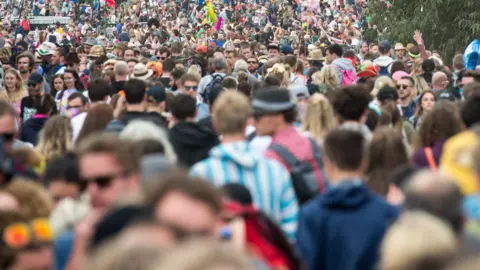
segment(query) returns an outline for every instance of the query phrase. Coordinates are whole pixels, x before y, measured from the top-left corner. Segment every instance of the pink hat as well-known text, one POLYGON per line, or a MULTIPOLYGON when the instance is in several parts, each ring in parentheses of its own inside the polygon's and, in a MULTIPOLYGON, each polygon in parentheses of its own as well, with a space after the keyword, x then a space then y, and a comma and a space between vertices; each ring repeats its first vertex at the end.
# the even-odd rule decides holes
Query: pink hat
POLYGON ((396 81, 400 80, 402 77, 406 76, 410 76, 407 72, 403 71, 396 71, 392 76, 393 80, 396 81))

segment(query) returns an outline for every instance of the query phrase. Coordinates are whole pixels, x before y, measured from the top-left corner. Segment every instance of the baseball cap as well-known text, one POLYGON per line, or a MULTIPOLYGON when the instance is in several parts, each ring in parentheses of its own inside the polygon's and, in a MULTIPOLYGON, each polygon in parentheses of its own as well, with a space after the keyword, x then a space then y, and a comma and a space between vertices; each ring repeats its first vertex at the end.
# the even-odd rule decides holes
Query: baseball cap
POLYGON ((383 48, 386 52, 390 50, 391 49, 391 45, 390 44, 387 40, 384 40, 379 43, 379 48, 383 48))
POLYGON ((42 83, 43 81, 43 76, 38 73, 32 73, 29 77, 28 81, 31 82, 35 83, 39 84, 37 83, 42 83))
POLYGON ((162 102, 166 100, 166 94, 165 89, 164 87, 159 85, 155 85, 147 91, 147 100, 153 102, 158 103, 162 102))

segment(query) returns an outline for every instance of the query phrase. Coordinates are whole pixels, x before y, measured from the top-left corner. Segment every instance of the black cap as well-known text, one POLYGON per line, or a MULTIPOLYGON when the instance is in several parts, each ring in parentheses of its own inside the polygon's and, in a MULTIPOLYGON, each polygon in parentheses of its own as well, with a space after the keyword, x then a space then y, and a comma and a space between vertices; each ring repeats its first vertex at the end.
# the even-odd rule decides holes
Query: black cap
POLYGON ((43 76, 38 73, 32 73, 29 78, 28 81, 35 83, 42 83, 43 81, 43 76))
POLYGON ((166 100, 166 94, 165 89, 164 87, 159 85, 155 85, 147 91, 147 97, 148 101, 152 101, 153 102, 158 103, 162 102, 166 100))
POLYGON ((380 89, 379 93, 378 91, 377 97, 378 101, 383 102, 389 100, 397 101, 399 97, 396 89, 387 85, 380 89))

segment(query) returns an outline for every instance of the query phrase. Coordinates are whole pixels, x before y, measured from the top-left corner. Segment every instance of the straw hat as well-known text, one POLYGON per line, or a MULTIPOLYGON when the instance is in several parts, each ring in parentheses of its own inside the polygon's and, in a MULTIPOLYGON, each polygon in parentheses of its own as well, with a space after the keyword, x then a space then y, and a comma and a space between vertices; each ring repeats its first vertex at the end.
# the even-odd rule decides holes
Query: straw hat
POLYGON ((97 58, 105 54, 103 47, 99 45, 96 45, 92 47, 88 56, 89 57, 93 58, 97 58))
POLYGON ((404 50, 406 49, 402 43, 396 43, 395 47, 394 48, 395 51, 400 50, 404 50))
POLYGON ((320 61, 324 60, 323 54, 321 50, 314 50, 310 52, 308 58, 306 58, 310 61, 320 61))
POLYGON ((128 78, 133 79, 145 80, 151 77, 153 73, 153 71, 146 68, 146 65, 145 65, 141 63, 137 63, 134 67, 133 72, 133 74, 128 78))

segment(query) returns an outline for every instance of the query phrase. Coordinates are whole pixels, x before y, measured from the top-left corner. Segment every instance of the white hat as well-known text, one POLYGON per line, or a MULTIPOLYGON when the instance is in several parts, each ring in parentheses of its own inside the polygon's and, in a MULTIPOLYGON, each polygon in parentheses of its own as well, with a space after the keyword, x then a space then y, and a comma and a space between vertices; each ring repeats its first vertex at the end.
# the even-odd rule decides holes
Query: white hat
POLYGON ((153 73, 153 71, 146 68, 146 65, 145 65, 141 63, 137 63, 134 67, 133 72, 133 74, 128 78, 133 79, 145 80, 151 77, 153 73))

